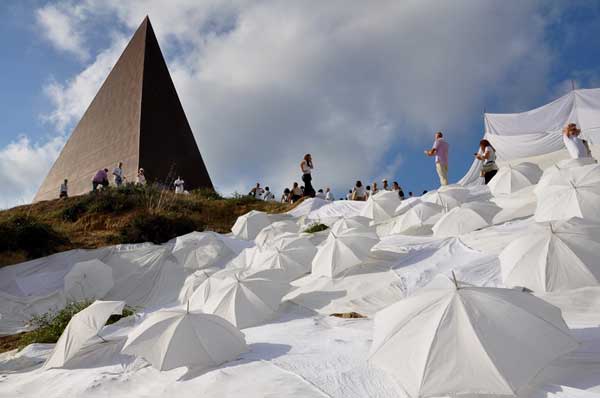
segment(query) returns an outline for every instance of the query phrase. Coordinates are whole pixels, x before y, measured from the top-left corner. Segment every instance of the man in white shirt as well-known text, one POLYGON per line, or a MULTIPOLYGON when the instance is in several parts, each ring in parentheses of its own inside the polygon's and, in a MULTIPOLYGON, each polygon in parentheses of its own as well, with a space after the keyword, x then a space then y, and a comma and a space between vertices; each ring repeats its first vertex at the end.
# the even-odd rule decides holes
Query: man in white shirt
POLYGON ((265 191, 263 196, 263 200, 266 201, 274 201, 275 199, 275 197, 273 193, 271 192, 269 186, 265 187, 265 191))
POLYGON ((321 199, 325 199, 325 192, 324 194, 323 189, 319 189, 315 195, 315 197, 321 199))
POLYGON ((179 175, 178 178, 174 181, 175 191, 176 194, 183 194, 184 192, 184 179, 183 181, 179 175))
POLYGON ((334 201, 334 198, 332 193, 331 192, 329 186, 327 189, 326 187, 325 198, 326 200, 330 201, 334 201))
POLYGON ((122 162, 119 162, 118 167, 114 168, 112 173, 114 177, 114 181, 116 186, 119 187, 122 185, 124 176, 123 175, 122 162))
POLYGON ((575 123, 571 123, 563 129, 563 140, 564 144, 570 155, 573 159, 589 157, 589 153, 584 144, 582 139, 579 138, 580 131, 577 127, 575 123))

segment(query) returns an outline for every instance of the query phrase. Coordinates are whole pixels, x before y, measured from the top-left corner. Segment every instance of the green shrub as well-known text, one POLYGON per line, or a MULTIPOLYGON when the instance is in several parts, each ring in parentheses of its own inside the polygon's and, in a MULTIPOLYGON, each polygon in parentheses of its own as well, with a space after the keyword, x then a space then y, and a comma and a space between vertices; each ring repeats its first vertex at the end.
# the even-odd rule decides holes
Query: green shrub
POLYGON ((192 190, 191 194, 200 198, 211 200, 219 200, 224 198, 216 191, 212 189, 204 188, 200 188, 198 189, 192 190))
POLYGON ((106 213, 123 212, 134 209, 141 204, 141 200, 145 187, 129 184, 119 188, 110 188, 88 194, 91 198, 88 211, 96 213, 106 213))
MULTIPOLYGON (((28 323, 35 329, 30 332, 24 333, 19 340, 19 349, 34 343, 56 343, 71 319, 76 314, 86 308, 93 303, 93 300, 87 300, 83 301, 69 303, 64 309, 57 311, 49 311, 43 314, 33 316, 28 323)), ((134 314, 136 310, 126 305, 121 315, 111 315, 107 321, 106 326, 116 322, 120 319, 134 314)))
POLYGON ((61 213, 61 217, 64 221, 73 222, 77 221, 88 209, 88 202, 80 200, 71 204, 63 209, 61 213))
POLYGON ((203 231, 205 226, 197 224, 188 218, 177 216, 158 214, 143 213, 138 215, 132 220, 130 224, 122 228, 120 232, 120 239, 121 243, 137 243, 150 242, 158 244, 163 243, 178 236, 186 234, 195 231, 203 231))
POLYGON ((35 258, 45 256, 57 252, 62 245, 68 243, 67 239, 60 233, 55 230, 49 225, 29 216, 20 215, 12 217, 6 221, 0 223, 0 252, 7 251, 22 251, 26 253, 28 258, 35 258))
POLYGON ((302 232, 309 233, 314 233, 326 230, 329 228, 327 225, 320 223, 315 223, 311 225, 306 229, 302 232))

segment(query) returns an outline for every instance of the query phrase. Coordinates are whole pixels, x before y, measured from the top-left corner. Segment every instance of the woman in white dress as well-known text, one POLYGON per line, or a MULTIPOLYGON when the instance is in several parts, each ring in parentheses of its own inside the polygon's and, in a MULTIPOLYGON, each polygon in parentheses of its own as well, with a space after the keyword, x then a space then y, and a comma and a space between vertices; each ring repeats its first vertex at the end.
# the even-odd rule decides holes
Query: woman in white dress
POLYGON ((491 179, 495 176, 498 170, 496 163, 496 152, 493 146, 489 142, 488 140, 484 139, 480 141, 480 147, 479 151, 475 155, 475 157, 483 162, 481 168, 481 175, 484 179, 486 186, 491 179))

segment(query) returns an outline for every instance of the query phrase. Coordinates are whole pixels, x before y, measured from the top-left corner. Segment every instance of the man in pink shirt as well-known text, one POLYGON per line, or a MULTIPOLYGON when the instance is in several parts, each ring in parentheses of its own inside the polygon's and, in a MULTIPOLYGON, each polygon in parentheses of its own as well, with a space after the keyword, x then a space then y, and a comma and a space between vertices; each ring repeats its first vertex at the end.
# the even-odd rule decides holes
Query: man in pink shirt
POLYGON ((432 149, 424 151, 427 156, 435 156, 436 170, 438 174, 441 186, 448 185, 448 151, 449 147, 448 143, 444 140, 442 132, 435 132, 435 140, 432 149))

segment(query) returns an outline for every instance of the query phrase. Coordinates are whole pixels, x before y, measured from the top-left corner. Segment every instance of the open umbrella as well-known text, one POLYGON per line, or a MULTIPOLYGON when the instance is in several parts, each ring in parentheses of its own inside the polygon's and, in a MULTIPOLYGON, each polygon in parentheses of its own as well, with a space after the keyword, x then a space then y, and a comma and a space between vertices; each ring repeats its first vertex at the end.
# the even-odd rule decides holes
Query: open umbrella
POLYGON ((341 234, 347 231, 356 229, 360 230, 364 230, 369 228, 370 219, 366 217, 360 216, 354 216, 352 217, 342 218, 338 220, 331 226, 331 230, 336 233, 341 234))
POLYGON ((258 246, 262 246, 277 239, 286 233, 299 233, 299 227, 295 221, 291 220, 283 220, 281 221, 276 221, 262 229, 255 238, 255 242, 258 246))
POLYGON ((376 223, 384 222, 394 216, 394 211, 400 203, 400 199, 397 191, 380 191, 377 193, 370 196, 360 214, 360 215, 368 218, 372 220, 376 223))
POLYGON ((538 201, 534 219, 539 222, 557 220, 564 220, 574 217, 585 218, 591 220, 600 221, 600 165, 594 164, 586 166, 559 170, 550 180, 544 188, 536 191, 538 201))
POLYGON ((306 237, 301 237, 296 234, 284 234, 278 239, 258 249, 248 267, 251 273, 266 270, 276 269, 281 270, 285 273, 287 281, 291 281, 311 271, 311 262, 317 252, 315 245, 306 237))
POLYGON ((600 265, 597 260, 600 252, 600 224, 581 219, 574 218, 566 221, 545 222, 529 226, 527 232, 507 245, 505 249, 499 255, 504 283, 508 286, 524 286, 536 292, 547 292, 565 290, 600 284, 600 265))
POLYGON ((410 208, 403 214, 397 217, 394 222, 390 232, 393 234, 420 234, 432 226, 441 218, 443 211, 443 207, 437 204, 428 202, 421 202, 410 208))
POLYGON ((402 215, 412 208, 419 204, 424 202, 422 200, 416 197, 409 197, 401 202, 399 206, 397 207, 395 211, 395 215, 398 216, 402 215))
POLYGON ((591 157, 585 158, 567 159, 560 161, 544 170, 542 175, 540 179, 535 188, 536 191, 540 190, 550 184, 553 178, 557 176, 558 172, 561 170, 576 168, 597 163, 595 159, 591 157))
POLYGON ((352 229, 342 233, 330 232, 327 239, 319 249, 312 262, 312 274, 320 276, 326 276, 332 278, 340 274, 346 270, 365 261, 370 256, 370 250, 379 240, 375 232, 367 230, 352 229))
POLYGON ((195 232, 176 238, 172 252, 174 256, 186 269, 195 270, 221 265, 230 260, 235 256, 235 252, 221 239, 212 232, 195 232))
POLYGON ((281 302, 281 298, 289 291, 290 285, 275 277, 268 279, 268 273, 262 271, 261 276, 242 273, 236 273, 224 278, 209 277, 194 293, 190 299, 190 308, 217 315, 227 320, 240 329, 258 325, 272 318, 276 313, 281 302))
POLYGON ((469 196, 469 190, 458 186, 451 186, 443 187, 435 191, 429 192, 421 197, 422 201, 436 204, 442 207, 446 211, 458 206, 467 201, 469 196))
POLYGON ((158 370, 168 370, 183 366, 192 367, 199 369, 207 369, 235 359, 242 353, 248 351, 244 335, 226 320, 218 316, 199 312, 183 310, 161 310, 151 314, 130 333, 122 350, 123 353, 144 358, 158 370))
POLYGON ((492 203, 478 202, 471 202, 452 209, 441 217, 432 228, 435 237, 447 237, 456 236, 489 226, 492 222, 493 218, 501 209, 501 208, 492 203))
POLYGON ((250 240, 254 240, 260 231, 271 223, 271 221, 266 213, 253 210, 238 218, 231 229, 233 234, 239 239, 250 240))
POLYGON ((98 334, 112 314, 120 314, 125 306, 124 301, 96 301, 73 316, 67 325, 56 344, 51 354, 44 365, 44 369, 58 368, 62 367, 79 352, 85 347, 91 344, 97 343, 103 340, 98 334))
POLYGON ((559 309, 530 294, 512 289, 461 286, 457 288, 423 289, 377 313, 375 317, 374 336, 370 357, 371 362, 383 368, 396 377, 411 397, 425 397, 467 394, 485 394, 516 395, 519 389, 528 385, 534 376, 554 359, 576 348, 578 344, 570 335, 559 309))
POLYGON ((499 168, 497 173, 487 185, 494 196, 510 194, 537 183, 542 175, 542 171, 538 165, 530 162, 525 162, 515 165, 508 164, 499 168))
POLYGON ((68 273, 64 276, 64 289, 65 295, 69 300, 76 301, 80 301, 88 299, 102 298, 112 289, 114 285, 112 268, 96 258, 92 260, 76 263, 68 273))

